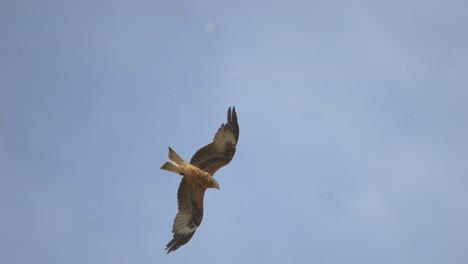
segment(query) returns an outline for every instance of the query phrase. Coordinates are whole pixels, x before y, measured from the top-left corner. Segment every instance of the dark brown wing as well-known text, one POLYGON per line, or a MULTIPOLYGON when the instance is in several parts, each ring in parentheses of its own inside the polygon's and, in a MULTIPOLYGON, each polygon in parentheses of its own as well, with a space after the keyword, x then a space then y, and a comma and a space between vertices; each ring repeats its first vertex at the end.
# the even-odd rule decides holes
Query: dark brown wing
POLYGON ((213 175, 218 169, 228 164, 234 157, 239 136, 239 126, 237 120, 237 115, 234 107, 228 109, 227 118, 227 124, 223 123, 216 133, 212 143, 209 144, 198 150, 193 156, 189 163, 213 175))
POLYGON ((167 253, 176 250, 181 246, 187 243, 191 239, 199 225, 201 224, 203 216, 203 199, 205 190, 198 187, 186 177, 183 177, 178 190, 178 212, 175 218, 172 231, 173 233, 173 238, 166 246, 167 253))

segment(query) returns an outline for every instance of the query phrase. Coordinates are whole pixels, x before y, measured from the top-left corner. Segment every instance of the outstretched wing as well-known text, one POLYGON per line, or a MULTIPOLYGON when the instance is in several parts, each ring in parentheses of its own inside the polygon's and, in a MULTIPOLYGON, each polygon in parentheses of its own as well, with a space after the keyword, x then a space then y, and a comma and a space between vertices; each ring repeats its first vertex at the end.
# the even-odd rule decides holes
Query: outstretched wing
POLYGON ((173 238, 166 246, 167 253, 176 250, 181 246, 187 243, 191 239, 199 225, 201 224, 203 216, 203 199, 205 190, 201 189, 187 178, 183 177, 178 190, 178 212, 175 218, 172 231, 173 233, 173 238))
POLYGON ((227 118, 227 123, 221 125, 211 143, 198 150, 191 159, 190 164, 191 164, 213 175, 218 169, 228 164, 234 157, 239 136, 239 126, 237 120, 237 114, 234 107, 228 109, 227 118))

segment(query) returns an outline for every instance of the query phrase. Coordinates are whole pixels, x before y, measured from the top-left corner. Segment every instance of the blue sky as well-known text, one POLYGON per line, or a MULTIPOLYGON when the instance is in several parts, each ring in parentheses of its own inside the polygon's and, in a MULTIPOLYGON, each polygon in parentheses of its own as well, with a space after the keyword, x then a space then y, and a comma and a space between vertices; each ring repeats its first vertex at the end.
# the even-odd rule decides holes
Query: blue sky
POLYGON ((219 1, 51 1, 9 0, 0 2, 0 224, 0 263, 200 263, 465 263, 468 258, 468 162, 468 106, 468 43, 465 1, 219 1), (176 191, 181 177, 158 169, 167 159, 168 145, 186 159, 212 138, 220 124, 226 120, 227 107, 236 105, 241 131, 235 160, 216 174, 222 191, 209 190, 205 197, 205 217, 192 241, 167 256, 163 248, 172 237, 171 229, 176 210, 176 191))

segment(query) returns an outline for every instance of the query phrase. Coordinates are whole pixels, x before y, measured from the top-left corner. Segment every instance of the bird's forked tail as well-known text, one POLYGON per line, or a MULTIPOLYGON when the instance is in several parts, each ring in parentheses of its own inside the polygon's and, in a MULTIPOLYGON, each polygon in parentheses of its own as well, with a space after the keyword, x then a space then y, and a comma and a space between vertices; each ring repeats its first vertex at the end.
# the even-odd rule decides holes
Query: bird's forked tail
POLYGON ((182 169, 180 166, 184 165, 186 163, 173 149, 169 147, 169 152, 168 156, 171 161, 167 162, 165 162, 161 168, 161 169, 169 171, 180 174, 182 173, 182 169))

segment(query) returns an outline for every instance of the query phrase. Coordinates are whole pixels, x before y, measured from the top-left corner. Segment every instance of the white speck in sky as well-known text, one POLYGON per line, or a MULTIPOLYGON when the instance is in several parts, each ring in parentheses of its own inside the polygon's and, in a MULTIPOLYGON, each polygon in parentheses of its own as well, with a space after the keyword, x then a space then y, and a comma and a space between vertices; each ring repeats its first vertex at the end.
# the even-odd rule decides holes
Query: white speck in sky
POLYGON ((215 28, 215 25, 211 22, 206 22, 205 24, 205 28, 206 32, 210 33, 214 32, 215 28))
POLYGON ((336 197, 335 196, 333 192, 324 192, 326 193, 321 193, 320 196, 322 199, 330 200, 332 200, 336 197))
POLYGON ((239 74, 235 71, 230 71, 229 70, 228 75, 232 77, 235 77, 239 74))

